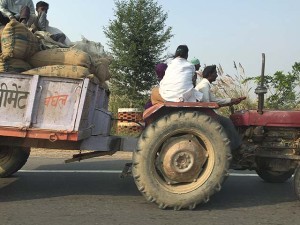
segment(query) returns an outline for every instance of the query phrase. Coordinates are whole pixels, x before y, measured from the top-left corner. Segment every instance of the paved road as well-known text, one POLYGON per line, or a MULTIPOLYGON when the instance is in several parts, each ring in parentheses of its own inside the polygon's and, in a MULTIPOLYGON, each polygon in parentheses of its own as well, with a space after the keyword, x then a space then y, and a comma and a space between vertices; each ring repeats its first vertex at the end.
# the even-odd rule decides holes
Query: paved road
POLYGON ((202 224, 213 225, 225 224, 252 225, 256 224, 263 225, 276 224, 300 225, 300 201, 297 201, 293 191, 292 182, 274 185, 263 182, 258 176, 235 175, 228 178, 221 191, 214 196, 208 204, 198 206, 194 211, 184 211, 160 210, 154 203, 148 203, 136 188, 132 177, 119 179, 119 171, 123 168, 124 161, 120 160, 103 161, 98 159, 68 164, 64 164, 62 159, 55 159, 31 157, 25 167, 13 177, 0 180, 0 225, 38 225, 95 224, 111 225, 122 224, 129 224, 133 225, 146 224, 198 225, 202 224))

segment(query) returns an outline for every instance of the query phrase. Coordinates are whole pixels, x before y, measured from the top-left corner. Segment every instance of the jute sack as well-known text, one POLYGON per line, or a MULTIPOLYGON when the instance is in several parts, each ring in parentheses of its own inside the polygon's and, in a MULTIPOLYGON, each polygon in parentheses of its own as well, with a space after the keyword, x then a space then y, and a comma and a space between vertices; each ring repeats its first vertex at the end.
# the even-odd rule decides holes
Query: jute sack
POLYGON ((1 45, 2 53, 1 58, 5 60, 5 59, 12 58, 21 59, 26 61, 29 58, 34 54, 40 50, 40 46, 38 40, 30 30, 22 24, 16 21, 10 21, 5 27, 3 30, 1 37, 1 45))
POLYGON ((0 25, 0 38, 1 40, 2 33, 5 27, 6 26, 0 25))
POLYGON ((89 70, 87 68, 79 66, 65 65, 54 65, 50 66, 47 66, 36 68, 23 72, 23 74, 38 75, 53 76, 58 77, 75 78, 81 78, 88 77, 90 74, 89 70))
MULTIPOLYGON (((1 38, 3 30, 5 26, 0 26, 0 42, 1 42, 1 38)), ((0 53, 1 51, 1 43, 0 44, 0 53)))
POLYGON ((80 50, 67 48, 55 48, 53 49, 49 49, 38 52, 32 56, 29 60, 29 63, 34 67, 40 67, 54 65, 71 65, 80 66, 88 68, 90 68, 91 64, 91 60, 90 56, 86 53, 80 50))
POLYGON ((102 88, 106 90, 109 90, 109 86, 107 81, 103 82, 99 82, 101 81, 93 74, 89 74, 89 75, 85 77, 91 79, 89 80, 96 84, 100 86, 102 88))
POLYGON ((91 72, 99 79, 100 83, 102 83, 110 79, 111 75, 109 70, 109 66, 111 62, 111 60, 107 58, 99 58, 93 63, 94 65, 94 67, 92 71, 91 72))
POLYGON ((0 59, 0 72, 15 72, 20 73, 24 71, 29 70, 32 68, 28 63, 20 59, 17 59, 11 58, 9 59, 4 61, 0 59))

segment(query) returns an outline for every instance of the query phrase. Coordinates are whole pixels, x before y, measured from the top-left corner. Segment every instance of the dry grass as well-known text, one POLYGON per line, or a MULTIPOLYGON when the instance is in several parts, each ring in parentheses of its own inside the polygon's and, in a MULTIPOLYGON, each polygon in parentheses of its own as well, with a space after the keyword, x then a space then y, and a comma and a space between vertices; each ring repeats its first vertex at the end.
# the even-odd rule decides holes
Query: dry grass
MULTIPOLYGON (((218 74, 218 78, 213 84, 213 89, 212 89, 216 96, 222 97, 225 98, 235 98, 243 96, 247 97, 247 99, 243 101, 239 104, 234 106, 236 110, 248 109, 255 108, 256 100, 256 98, 254 101, 250 94, 254 91, 252 86, 251 88, 248 82, 243 82, 245 81, 247 77, 245 73, 244 69, 240 63, 239 63, 238 67, 235 66, 236 70, 236 74, 233 75, 225 74, 220 64, 217 68, 218 74)), ((219 110, 224 114, 228 114, 229 110, 227 106, 226 108, 219 110)), ((234 65, 236 65, 235 62, 234 65)))

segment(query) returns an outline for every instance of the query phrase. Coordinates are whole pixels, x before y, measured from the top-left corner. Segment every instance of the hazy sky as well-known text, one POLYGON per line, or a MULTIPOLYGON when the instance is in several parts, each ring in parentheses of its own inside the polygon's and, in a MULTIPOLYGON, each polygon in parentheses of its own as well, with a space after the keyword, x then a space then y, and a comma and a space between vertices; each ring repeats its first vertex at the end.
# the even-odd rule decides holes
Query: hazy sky
MULTIPOLYGON (((195 57, 199 58, 202 64, 221 64, 225 72, 232 75, 237 74, 233 67, 233 61, 243 64, 247 76, 259 75, 261 70, 261 53, 266 53, 266 74, 272 74, 278 70, 291 71, 291 66, 296 62, 300 62, 300 15, 299 11, 300 5, 300 0, 185 0, 158 0, 158 2, 168 14, 167 25, 172 27, 174 36, 169 43, 169 53, 174 53, 178 45, 187 44, 190 50, 189 54, 190 58, 195 57)), ((107 40, 103 32, 103 27, 108 25, 109 21, 114 19, 114 0, 46 0, 50 5, 48 16, 51 25, 63 30, 72 41, 79 41, 82 35, 88 39, 101 43, 107 51, 107 40)))

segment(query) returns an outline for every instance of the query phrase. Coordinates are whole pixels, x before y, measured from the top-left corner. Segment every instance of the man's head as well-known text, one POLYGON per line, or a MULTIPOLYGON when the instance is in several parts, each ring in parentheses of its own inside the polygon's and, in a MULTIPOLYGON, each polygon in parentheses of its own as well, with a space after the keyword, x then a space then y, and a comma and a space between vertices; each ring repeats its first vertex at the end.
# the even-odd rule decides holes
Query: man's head
POLYGON ((175 58, 178 57, 184 58, 187 59, 188 57, 188 53, 189 49, 188 49, 187 45, 179 45, 176 50, 175 54, 175 58))
POLYGON ((36 10, 38 13, 43 12, 47 13, 47 12, 49 8, 49 4, 43 1, 40 1, 36 3, 36 10))
POLYGON ((200 68, 201 67, 199 59, 195 58, 193 58, 190 62, 195 66, 195 70, 198 71, 200 68))
POLYGON ((218 75, 217 74, 216 65, 213 65, 205 67, 202 73, 203 78, 206 78, 211 83, 215 81, 218 75))

